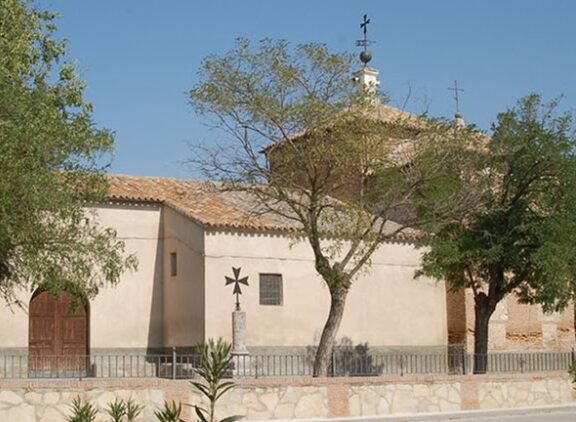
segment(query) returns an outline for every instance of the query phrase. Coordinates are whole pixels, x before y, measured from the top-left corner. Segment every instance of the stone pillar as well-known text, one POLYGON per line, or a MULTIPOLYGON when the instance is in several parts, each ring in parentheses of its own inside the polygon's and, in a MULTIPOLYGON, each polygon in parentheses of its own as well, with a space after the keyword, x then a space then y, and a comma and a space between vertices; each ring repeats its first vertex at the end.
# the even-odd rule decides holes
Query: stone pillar
POLYGON ((244 376, 251 372, 251 362, 248 351, 246 347, 246 313, 238 308, 232 312, 232 353, 231 351, 233 368, 232 373, 234 377, 244 376))
POLYGON ((232 314, 232 336, 233 340, 232 345, 232 355, 248 355, 249 353, 246 347, 246 315, 244 311, 239 310, 235 310, 232 314))

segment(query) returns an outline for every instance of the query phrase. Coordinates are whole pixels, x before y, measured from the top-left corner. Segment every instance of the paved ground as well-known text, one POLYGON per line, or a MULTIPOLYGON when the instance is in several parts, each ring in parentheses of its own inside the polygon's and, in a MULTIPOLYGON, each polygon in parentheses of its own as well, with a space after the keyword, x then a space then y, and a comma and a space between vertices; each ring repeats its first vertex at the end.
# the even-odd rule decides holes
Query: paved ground
MULTIPOLYGON (((367 418, 351 418, 350 422, 576 422, 576 405, 567 405, 565 406, 517 409, 457 412, 451 413, 419 414, 396 416, 392 415, 388 416, 378 416, 367 418)), ((341 422, 348 422, 344 420, 341 422)))
MULTIPOLYGON (((489 417, 478 417, 463 419, 428 419, 427 421, 442 422, 454 422, 458 421, 479 422, 576 422, 576 410, 572 411, 566 412, 555 412, 543 413, 539 412, 517 415, 502 415, 498 416, 494 415, 489 417)), ((426 420, 418 420, 421 422, 425 422, 426 420)))
MULTIPOLYGON (((576 404, 567 404, 567 405, 511 409, 493 410, 481 410, 435 413, 422 414, 384 415, 329 418, 300 419, 299 422, 576 422, 576 404)), ((292 422, 295 420, 277 420, 274 422, 292 422)), ((272 420, 262 420, 261 422, 272 422, 272 420)))
MULTIPOLYGON (((545 414, 532 414, 509 416, 500 416, 487 418, 469 419, 469 421, 480 422, 576 422, 576 411, 573 412, 556 412, 545 414)), ((447 420, 451 422, 453 421, 447 420)))

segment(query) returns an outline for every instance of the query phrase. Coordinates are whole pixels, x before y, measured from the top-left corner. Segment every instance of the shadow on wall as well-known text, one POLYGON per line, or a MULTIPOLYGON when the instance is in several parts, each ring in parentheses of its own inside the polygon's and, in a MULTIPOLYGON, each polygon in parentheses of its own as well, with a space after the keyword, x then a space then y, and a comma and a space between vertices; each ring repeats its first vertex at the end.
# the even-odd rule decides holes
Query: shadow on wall
MULTIPOLYGON (((332 376, 376 376, 380 375, 384 372, 385 362, 377 362, 371 354, 369 347, 367 342, 354 345, 353 341, 348 337, 342 337, 336 341, 333 352, 329 370, 332 376)), ((317 346, 307 346, 306 352, 308 362, 312 367, 315 357, 317 346)))
MULTIPOLYGON (((451 348, 432 346, 370 346, 367 342, 355 344, 349 337, 342 337, 336 341, 330 362, 329 371, 331 376, 370 376, 391 375, 464 373, 467 363, 465 349, 460 346, 451 348)), ((306 349, 306 362, 312 368, 317 347, 309 345, 306 349)))
POLYGON ((163 321, 164 317, 163 302, 163 248, 164 228, 164 211, 163 207, 160 211, 157 239, 156 252, 154 267, 154 272, 151 301, 150 318, 148 330, 147 350, 147 354, 157 354, 164 353, 163 344, 163 321))

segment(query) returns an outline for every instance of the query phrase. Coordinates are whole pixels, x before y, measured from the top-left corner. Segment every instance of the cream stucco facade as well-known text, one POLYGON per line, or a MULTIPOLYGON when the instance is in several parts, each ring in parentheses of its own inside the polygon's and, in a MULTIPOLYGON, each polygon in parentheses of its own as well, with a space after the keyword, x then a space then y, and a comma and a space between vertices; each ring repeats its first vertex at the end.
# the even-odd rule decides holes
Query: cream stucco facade
MULTIPOLYGON (((90 348, 93 353, 119 350, 156 350, 172 347, 189 347, 208 338, 222 337, 231 341, 231 314, 235 303, 231 287, 224 284, 224 277, 232 275, 232 267, 242 267, 242 275, 248 276, 250 285, 242 290, 241 303, 247 317, 247 346, 256 350, 267 348, 303 348, 316 343, 328 313, 329 294, 315 270, 311 248, 305 241, 298 241, 282 232, 207 228, 175 209, 158 203, 132 202, 116 202, 95 208, 101 225, 114 228, 126 245, 126 252, 137 256, 139 263, 137 271, 124 273, 118 286, 104 288, 89 304, 90 348), (278 274, 282 276, 282 305, 261 305, 259 301, 259 274, 278 274), (173 273, 171 254, 176 254, 177 271, 173 273)), ((354 344, 365 343, 374 347, 444 347, 447 343, 445 289, 443 282, 425 278, 413 279, 421 254, 409 243, 385 243, 374 255, 370 267, 356 279, 348 298, 339 337, 350 339, 354 344)), ((0 348, 24 350, 28 347, 28 317, 26 309, 4 307, 0 308, 0 348)), ((29 303, 32 292, 19 292, 23 303, 29 303)))
MULTIPOLYGON (((249 276, 249 286, 243 288, 241 304, 247 320, 246 340, 248 349, 256 353, 288 353, 304 351, 317 343, 329 309, 329 292, 316 272, 311 248, 305 240, 295 238, 294 228, 275 218, 251 213, 248 197, 215 189, 205 182, 117 175, 109 177, 111 184, 109 202, 91 208, 101 225, 116 230, 118 237, 125 242, 127 254, 134 254, 139 260, 138 270, 124 273, 118 286, 103 288, 89 304, 88 345, 90 354, 123 352, 152 352, 165 351, 173 347, 187 349, 207 339, 221 337, 230 341, 232 336, 232 314, 235 304, 232 287, 225 285, 225 276, 232 276, 232 268, 241 268, 241 276, 249 276), (260 275, 272 276, 281 281, 281 300, 275 304, 261 304, 260 275)), ((448 293, 444 282, 423 277, 415 278, 422 254, 408 238, 397 237, 381 245, 372 256, 371 264, 354 279, 337 339, 350 345, 367 344, 370 349, 418 352, 445 351, 447 346, 463 345, 472 350, 474 323, 474 310, 471 292, 448 293)), ((494 350, 566 350, 574 346, 574 316, 572 308, 562 313, 546 315, 536 306, 520 305, 511 297, 501 303, 491 319, 489 349, 494 350)), ((0 306, 0 353, 26 353, 29 345, 29 317, 26 309, 0 306)), ((28 304, 34 292, 18 292, 21 303, 28 304)))
MULTIPOLYGON (((119 238, 125 242, 127 254, 133 254, 137 256, 139 263, 137 271, 124 273, 118 285, 101 289, 98 295, 89 303, 89 345, 92 350, 159 348, 163 346, 163 254, 163 207, 158 204, 111 204, 104 206, 100 206, 95 210, 102 226, 115 228, 119 238)), ((28 336, 29 332, 27 308, 8 307, 4 304, 0 308, 0 348, 7 349, 25 350, 28 346, 28 336)), ((28 304, 33 292, 21 292, 17 294, 24 305, 28 304)))
MULTIPOLYGON (((214 231, 207 233, 205 238, 206 304, 211 313, 226 316, 222 318, 206 318, 206 332, 208 336, 229 338, 231 332, 229 315, 234 303, 230 287, 223 285, 224 276, 231 274, 231 267, 242 267, 243 273, 248 276, 251 283, 242 296, 242 305, 248 315, 247 342, 249 346, 308 346, 316 343, 329 310, 329 293, 315 270, 311 248, 305 241, 298 242, 281 235, 214 231), (282 274, 284 303, 280 306, 259 305, 259 275, 263 273, 282 274)), ((367 342, 369 346, 445 346, 447 342, 444 283, 424 278, 415 280, 414 276, 419 262, 420 254, 411 244, 386 243, 374 254, 370 268, 356 279, 348 297, 339 336, 348 338, 355 344, 367 342)))

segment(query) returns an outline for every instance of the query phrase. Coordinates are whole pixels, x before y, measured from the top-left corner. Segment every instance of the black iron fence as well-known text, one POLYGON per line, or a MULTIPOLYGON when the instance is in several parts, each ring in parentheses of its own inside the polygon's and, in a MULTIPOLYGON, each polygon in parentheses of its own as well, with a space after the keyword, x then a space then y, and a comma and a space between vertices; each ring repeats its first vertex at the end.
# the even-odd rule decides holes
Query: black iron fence
MULTIPOLYGON (((511 373, 561 371, 567 371, 569 367, 576 359, 575 350, 560 352, 545 352, 491 353, 481 356, 475 356, 458 350, 444 353, 418 354, 372 353, 361 354, 341 352, 334 352, 330 365, 330 376, 338 377, 347 376, 375 376, 425 374, 468 374, 473 372, 475 359, 482 359, 488 373, 511 373)), ((171 354, 159 355, 131 354, 76 356, 56 356, 0 355, 0 379, 51 378, 132 378, 151 377, 175 379, 187 379, 194 378, 196 369, 201 363, 200 356, 193 354, 177 354, 174 350, 171 354)), ((233 356, 229 376, 234 377, 254 378, 267 377, 307 377, 313 374, 313 356, 301 354, 285 355, 260 355, 248 354, 233 356)))

